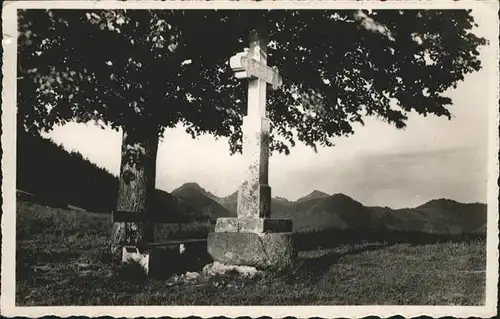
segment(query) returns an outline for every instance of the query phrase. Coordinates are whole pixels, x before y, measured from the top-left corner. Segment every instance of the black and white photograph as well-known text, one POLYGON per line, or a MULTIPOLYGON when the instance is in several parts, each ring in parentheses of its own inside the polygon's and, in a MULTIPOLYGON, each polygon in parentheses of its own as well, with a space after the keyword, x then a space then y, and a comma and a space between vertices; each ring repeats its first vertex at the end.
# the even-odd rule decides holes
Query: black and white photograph
POLYGON ((3 8, 2 171, 2 313, 7 316, 80 315, 206 317, 215 316, 326 317, 399 316, 459 316, 490 317, 496 315, 498 274, 498 113, 499 69, 498 65, 499 5, 496 1, 444 1, 440 3, 400 1, 259 1, 9 1, 3 8))

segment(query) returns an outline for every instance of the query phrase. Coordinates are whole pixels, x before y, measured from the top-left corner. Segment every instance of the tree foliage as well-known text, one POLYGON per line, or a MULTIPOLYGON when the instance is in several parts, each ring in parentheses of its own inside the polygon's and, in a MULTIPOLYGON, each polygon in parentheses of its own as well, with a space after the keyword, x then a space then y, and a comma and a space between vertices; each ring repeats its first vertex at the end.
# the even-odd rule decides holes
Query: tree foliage
POLYGON ((332 145, 334 137, 353 133, 353 123, 362 122, 366 115, 374 115, 400 128, 404 127, 409 112, 450 117, 451 100, 444 93, 455 86, 468 74, 481 68, 478 48, 487 42, 471 32, 475 23, 470 10, 385 10, 381 11, 279 10, 263 11, 241 10, 24 10, 19 15, 18 101, 20 121, 31 131, 50 130, 54 125, 73 120, 85 122, 97 120, 104 126, 132 130, 145 124, 156 129, 160 136, 165 129, 182 123, 188 133, 194 136, 203 133, 229 137, 231 152, 241 151, 241 119, 246 112, 246 86, 234 78, 227 62, 230 57, 248 45, 247 34, 257 24, 265 24, 270 36, 268 64, 278 68, 284 80, 283 88, 268 94, 268 114, 272 123, 272 149, 287 153, 297 140, 312 147, 332 145))

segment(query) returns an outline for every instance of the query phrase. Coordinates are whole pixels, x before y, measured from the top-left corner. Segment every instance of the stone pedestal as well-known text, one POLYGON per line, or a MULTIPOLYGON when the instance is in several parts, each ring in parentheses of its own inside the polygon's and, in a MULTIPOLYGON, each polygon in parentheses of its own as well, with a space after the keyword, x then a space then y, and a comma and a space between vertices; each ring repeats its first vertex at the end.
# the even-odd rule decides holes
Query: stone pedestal
POLYGON ((241 217, 243 218, 218 218, 215 228, 215 232, 208 235, 208 252, 214 260, 227 265, 239 265, 252 266, 261 269, 271 268, 274 269, 286 269, 292 267, 296 258, 296 251, 293 240, 292 227, 292 221, 287 219, 257 218, 241 217))
POLYGON ((252 266, 261 269, 278 269, 282 270, 292 268, 296 259, 296 250, 294 246, 293 236, 292 232, 265 233, 249 233, 227 232, 215 232, 208 235, 208 252, 214 260, 227 265, 237 265, 252 266))

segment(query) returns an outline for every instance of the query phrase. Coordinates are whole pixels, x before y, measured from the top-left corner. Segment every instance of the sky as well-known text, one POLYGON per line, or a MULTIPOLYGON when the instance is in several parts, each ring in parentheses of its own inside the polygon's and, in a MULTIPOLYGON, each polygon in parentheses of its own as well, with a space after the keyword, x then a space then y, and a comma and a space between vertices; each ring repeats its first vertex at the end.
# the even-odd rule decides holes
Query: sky
MULTIPOLYGON (((485 58, 495 53, 495 22, 489 18, 494 16, 486 10, 472 12, 479 26, 474 33, 493 42, 481 50, 482 70, 466 76, 465 80, 447 94, 454 102, 450 109, 454 119, 427 117, 410 114, 406 129, 399 130, 374 118, 367 118, 364 126, 355 126, 355 133, 347 138, 336 138, 335 147, 318 149, 318 153, 299 143, 288 156, 275 154, 270 158, 269 171, 269 182, 273 195, 295 200, 317 189, 330 194, 343 193, 367 205, 389 206, 395 208, 414 207, 436 198, 448 198, 463 202, 487 202, 488 112, 497 106, 489 104, 489 96, 497 92, 489 92, 488 79, 496 75, 497 61, 485 58)), ((156 187, 169 192, 187 182, 196 182, 204 188, 218 196, 226 196, 237 190, 243 176, 244 158, 239 154, 230 156, 226 138, 217 140, 210 136, 202 136, 194 140, 180 127, 167 130, 158 150, 156 187)), ((69 150, 76 150, 92 162, 117 175, 120 168, 121 132, 103 130, 92 124, 69 123, 61 127, 57 127, 46 136, 69 150)))

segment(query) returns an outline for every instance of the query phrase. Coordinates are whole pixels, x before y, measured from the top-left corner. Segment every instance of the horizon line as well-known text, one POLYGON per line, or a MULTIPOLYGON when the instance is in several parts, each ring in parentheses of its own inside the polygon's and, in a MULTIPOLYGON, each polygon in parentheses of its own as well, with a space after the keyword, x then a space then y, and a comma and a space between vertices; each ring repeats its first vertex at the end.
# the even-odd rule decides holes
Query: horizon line
MULTIPOLYGON (((473 204, 480 204, 487 205, 487 203, 482 202, 478 201, 472 202, 465 202, 459 201, 455 199, 442 197, 436 198, 431 199, 424 202, 419 205, 412 207, 405 207, 395 208, 390 206, 370 205, 366 205, 357 200, 351 196, 342 192, 329 194, 331 193, 316 189, 315 189, 307 194, 299 197, 295 200, 291 200, 283 196, 272 196, 271 199, 277 199, 279 198, 284 199, 291 203, 297 203, 301 199, 308 196, 316 191, 328 195, 328 197, 332 197, 336 195, 342 195, 347 197, 359 203, 365 207, 381 207, 388 208, 396 210, 401 209, 410 209, 417 208, 428 203, 432 201, 441 200, 447 200, 456 202, 456 203, 468 205, 473 204)), ((208 190, 197 182, 186 182, 175 188, 170 191, 156 187, 154 189, 166 192, 174 196, 173 192, 186 185, 190 184, 194 184, 203 190, 219 199, 224 199, 238 192, 238 190, 229 194, 225 196, 219 196, 208 190)))

